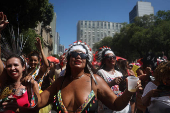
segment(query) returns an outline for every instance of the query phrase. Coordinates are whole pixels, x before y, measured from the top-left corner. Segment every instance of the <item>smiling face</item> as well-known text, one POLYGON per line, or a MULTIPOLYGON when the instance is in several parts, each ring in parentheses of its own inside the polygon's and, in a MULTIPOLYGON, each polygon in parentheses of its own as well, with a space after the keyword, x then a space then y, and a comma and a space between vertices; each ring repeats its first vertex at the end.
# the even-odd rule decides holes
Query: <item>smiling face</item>
POLYGON ((106 53, 105 60, 106 67, 115 66, 116 62, 116 55, 115 57, 112 53, 108 53, 107 55, 106 53))
POLYGON ((17 80, 17 79, 22 77, 22 73, 24 69, 25 71, 25 66, 22 66, 21 63, 20 59, 15 57, 11 57, 13 58, 8 59, 6 65, 7 74, 12 78, 12 79, 17 80))
POLYGON ((29 61, 28 63, 31 68, 35 68, 39 62, 38 57, 36 56, 30 56, 29 61))
POLYGON ((69 63, 71 68, 77 68, 84 69, 86 65, 86 59, 84 59, 84 56, 82 60, 81 56, 85 54, 81 51, 75 51, 72 53, 70 53, 70 62, 69 63), (75 55, 76 53, 77 55, 75 55), (77 53, 78 53, 79 54, 77 54, 77 53), (74 54, 74 55, 73 56, 73 54, 74 54))

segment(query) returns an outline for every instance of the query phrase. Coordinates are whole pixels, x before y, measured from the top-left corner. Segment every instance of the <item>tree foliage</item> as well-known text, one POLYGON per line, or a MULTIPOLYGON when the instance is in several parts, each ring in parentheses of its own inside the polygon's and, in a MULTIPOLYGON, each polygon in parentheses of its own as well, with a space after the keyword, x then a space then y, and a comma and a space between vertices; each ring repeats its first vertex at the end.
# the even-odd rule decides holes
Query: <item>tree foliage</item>
POLYGON ((23 32, 24 35, 23 36, 24 43, 22 43, 26 46, 23 47, 23 53, 27 55, 32 51, 37 50, 36 46, 35 45, 35 40, 36 42, 35 38, 38 37, 41 39, 41 43, 43 47, 43 41, 42 37, 36 34, 34 30, 29 28, 29 29, 23 32))
POLYGON ((156 16, 152 15, 145 15, 142 17, 136 17, 134 23, 125 25, 120 31, 120 33, 117 33, 112 39, 112 41, 108 40, 107 37, 105 38, 101 41, 96 44, 95 44, 94 48, 96 48, 96 49, 102 46, 110 46, 117 56, 120 56, 125 58, 129 60, 129 61, 133 61, 142 57, 148 52, 154 52, 157 57, 162 55, 162 52, 164 52, 167 57, 170 55, 170 11, 158 11, 156 16), (105 43, 103 41, 103 40, 107 40, 109 41, 104 41, 108 43, 105 43))
POLYGON ((11 0, 3 0, 5 1, 1 1, 1 4, 0 11, 4 12, 6 14, 11 25, 13 25, 14 29, 16 32, 19 25, 20 30, 27 30, 29 28, 35 28, 37 25, 38 21, 44 23, 44 25, 49 25, 53 18, 53 13, 54 13, 53 9, 53 5, 49 3, 49 0, 11 0))

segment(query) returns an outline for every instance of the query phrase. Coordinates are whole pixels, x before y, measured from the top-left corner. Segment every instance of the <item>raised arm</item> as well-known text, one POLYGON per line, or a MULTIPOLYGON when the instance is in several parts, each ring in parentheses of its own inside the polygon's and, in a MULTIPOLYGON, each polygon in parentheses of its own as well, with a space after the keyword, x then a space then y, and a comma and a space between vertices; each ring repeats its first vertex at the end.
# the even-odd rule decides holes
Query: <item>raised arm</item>
MULTIPOLYGON (((117 111, 119 111, 126 107, 129 102, 131 98, 131 97, 134 93, 129 92, 127 89, 125 90, 123 94, 119 97, 116 96, 111 89, 107 84, 101 77, 97 76, 96 75, 96 79, 98 83, 99 84, 95 87, 97 87, 97 95, 99 100, 110 109, 117 111)), ((139 83, 137 87, 140 87, 141 86, 140 81, 138 81, 139 83)))
MULTIPOLYGON (((6 27, 9 22, 7 20, 6 14, 5 16, 2 11, 1 13, 0 11, 0 41, 1 39, 1 31, 6 27)), ((4 69, 3 62, 2 64, 1 57, 1 45, 0 47, 0 76, 1 76, 4 69)))
POLYGON ((43 65, 40 70, 41 71, 44 73, 46 72, 49 65, 48 61, 45 55, 44 54, 42 47, 40 38, 38 36, 36 39, 36 43, 35 44, 40 51, 41 53, 43 64, 43 65))

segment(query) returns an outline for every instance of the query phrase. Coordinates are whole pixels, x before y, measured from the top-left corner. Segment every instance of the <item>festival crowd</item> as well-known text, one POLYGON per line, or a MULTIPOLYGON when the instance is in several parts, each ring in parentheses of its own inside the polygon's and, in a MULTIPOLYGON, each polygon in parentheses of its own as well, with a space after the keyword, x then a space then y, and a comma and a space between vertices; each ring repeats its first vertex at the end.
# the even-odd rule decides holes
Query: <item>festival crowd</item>
MULTIPOLYGON (((0 59, 0 113, 40 113, 170 113, 170 62, 164 58, 158 61, 154 54, 150 52, 145 56, 134 63, 130 63, 127 59, 118 57, 115 54, 109 47, 101 47, 94 55, 88 45, 80 41, 76 41, 68 48, 64 54, 59 57, 59 61, 57 63, 44 54, 42 47, 40 38, 37 36, 35 44, 38 50, 33 51, 26 55, 24 53, 12 51, 7 53, 8 48, 1 46, 0 57, 3 53, 3 58, 0 59), (134 91, 128 90, 129 78, 139 78, 135 83, 135 87, 134 91), (95 61, 99 62, 94 64, 95 61)), ((0 33, 8 24, 6 15, 0 12, 0 33)), ((2 34, 0 37, 2 39, 2 34)))

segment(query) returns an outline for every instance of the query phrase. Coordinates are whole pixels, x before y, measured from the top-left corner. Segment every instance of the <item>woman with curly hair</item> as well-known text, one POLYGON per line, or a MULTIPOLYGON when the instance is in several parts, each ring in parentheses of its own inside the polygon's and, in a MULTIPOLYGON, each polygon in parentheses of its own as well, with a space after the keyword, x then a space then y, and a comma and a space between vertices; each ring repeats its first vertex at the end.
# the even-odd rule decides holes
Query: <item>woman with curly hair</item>
POLYGON ((170 74, 170 62, 164 62, 160 64, 159 64, 157 68, 154 71, 153 75, 155 78, 155 80, 148 83, 145 88, 142 97, 142 101, 145 106, 146 104, 149 113, 166 113, 170 112, 170 74))

